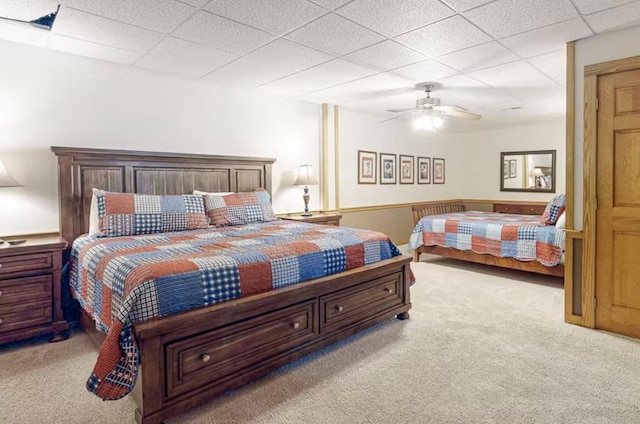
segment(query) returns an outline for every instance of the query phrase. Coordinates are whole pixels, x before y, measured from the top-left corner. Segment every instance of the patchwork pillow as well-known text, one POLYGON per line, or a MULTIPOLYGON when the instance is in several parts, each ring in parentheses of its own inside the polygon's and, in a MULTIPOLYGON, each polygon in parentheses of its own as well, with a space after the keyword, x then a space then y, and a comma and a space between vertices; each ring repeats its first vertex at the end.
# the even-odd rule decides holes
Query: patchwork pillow
POLYGON ((208 220, 206 215, 202 196, 196 195, 150 195, 110 192, 94 189, 98 211, 100 236, 109 237, 126 236, 208 228, 208 220))
POLYGON ((565 209, 566 205, 566 198, 564 194, 559 194, 552 198, 547 205, 541 219, 541 225, 555 225, 558 219, 565 209))
POLYGON ((263 189, 258 189, 254 192, 237 193, 222 196, 216 195, 204 195, 204 201, 206 213, 212 225, 219 227, 233 225, 240 225, 257 222, 264 222, 278 220, 272 208, 269 193, 263 189))

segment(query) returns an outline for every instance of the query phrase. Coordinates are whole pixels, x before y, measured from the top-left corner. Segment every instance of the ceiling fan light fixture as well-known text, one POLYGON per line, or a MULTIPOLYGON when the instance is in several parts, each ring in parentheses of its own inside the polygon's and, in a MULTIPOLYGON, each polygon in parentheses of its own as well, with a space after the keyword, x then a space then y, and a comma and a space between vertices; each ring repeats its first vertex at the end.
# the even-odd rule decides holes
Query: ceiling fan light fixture
POLYGON ((431 114, 425 114, 419 117, 415 122, 416 128, 420 130, 427 131, 435 132, 444 125, 444 121, 441 117, 431 114))

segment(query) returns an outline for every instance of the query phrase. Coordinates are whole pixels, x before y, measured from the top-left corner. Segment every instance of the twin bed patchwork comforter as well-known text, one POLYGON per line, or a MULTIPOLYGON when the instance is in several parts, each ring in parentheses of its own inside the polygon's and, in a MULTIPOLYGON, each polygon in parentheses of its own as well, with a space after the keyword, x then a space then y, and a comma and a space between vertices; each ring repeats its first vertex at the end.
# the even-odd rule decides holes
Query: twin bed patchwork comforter
POLYGON ((414 228, 410 241, 410 247, 415 249, 422 245, 448 247, 460 250, 470 250, 476 253, 508 258, 512 258, 523 261, 537 261, 549 267, 561 264, 564 250, 565 234, 564 229, 559 229, 554 226, 540 225, 540 216, 530 215, 518 215, 473 211, 455 213, 423 217, 414 228))
POLYGON ((239 226, 125 237, 101 238, 83 235, 74 242, 65 274, 74 296, 85 310, 92 315, 99 329, 108 333, 86 388, 105 400, 119 399, 129 393, 135 384, 139 362, 139 352, 131 327, 134 323, 281 287, 359 267, 400 255, 398 248, 382 233, 339 227, 320 226, 289 221, 276 221, 239 226))

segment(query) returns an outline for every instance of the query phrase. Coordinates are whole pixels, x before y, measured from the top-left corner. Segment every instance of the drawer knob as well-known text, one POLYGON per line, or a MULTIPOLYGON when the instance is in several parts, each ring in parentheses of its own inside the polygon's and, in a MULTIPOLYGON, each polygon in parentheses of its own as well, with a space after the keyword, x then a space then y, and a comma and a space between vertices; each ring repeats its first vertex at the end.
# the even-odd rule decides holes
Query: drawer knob
POLYGON ((390 294, 393 293, 393 289, 389 287, 388 287, 384 289, 386 290, 385 291, 390 294))
POLYGON ((336 306, 336 308, 338 312, 342 312, 344 309, 344 307, 340 305, 336 306))
POLYGON ((0 317, 0 326, 3 322, 3 321, 0 317))
POLYGON ((0 296, 4 295, 3 294, 3 292, 1 289, 0 291, 0 296))
POLYGON ((292 327, 293 329, 297 329, 300 328, 300 324, 298 322, 294 322, 293 324, 292 322, 292 327))
POLYGON ((202 362, 207 363, 205 362, 209 362, 211 358, 210 355, 206 354, 203 354, 201 357, 202 362))

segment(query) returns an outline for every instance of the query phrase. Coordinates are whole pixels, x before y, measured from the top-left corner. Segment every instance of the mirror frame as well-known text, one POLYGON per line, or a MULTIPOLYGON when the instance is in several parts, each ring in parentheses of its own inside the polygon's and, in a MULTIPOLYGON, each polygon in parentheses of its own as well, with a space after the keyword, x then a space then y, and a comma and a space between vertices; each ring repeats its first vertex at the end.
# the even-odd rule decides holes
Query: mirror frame
POLYGON ((530 151, 500 152, 500 166, 499 170, 500 180, 500 192, 514 192, 537 193, 556 193, 556 178, 557 174, 556 169, 556 150, 539 150, 534 151, 530 151), (550 188, 541 189, 521 188, 505 188, 504 185, 504 174, 503 176, 505 156, 516 155, 527 155, 529 154, 551 154, 552 158, 552 183, 550 188))

